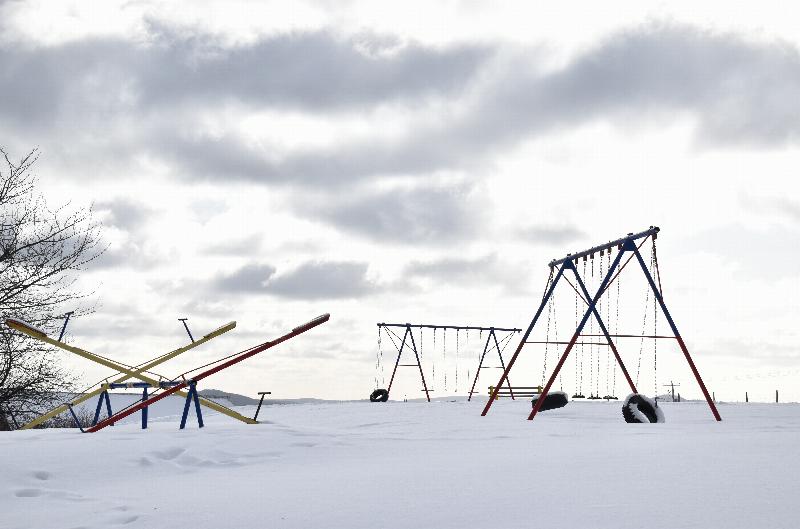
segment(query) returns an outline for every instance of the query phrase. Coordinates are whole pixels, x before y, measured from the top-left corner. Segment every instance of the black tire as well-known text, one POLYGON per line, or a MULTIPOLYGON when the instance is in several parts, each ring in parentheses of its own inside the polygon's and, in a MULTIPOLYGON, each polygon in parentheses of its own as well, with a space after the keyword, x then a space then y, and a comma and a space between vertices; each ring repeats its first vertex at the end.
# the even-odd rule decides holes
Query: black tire
MULTIPOLYGON (((564 407, 568 402, 568 398, 566 393, 558 391, 549 392, 542 403, 539 411, 545 411, 564 407)), ((535 407, 536 403, 539 398, 538 394, 532 400, 532 407, 535 407)))
POLYGON ((663 411, 655 405, 655 402, 646 396, 639 394, 631 394, 625 400, 622 407, 622 413, 624 418, 627 423, 661 423, 665 422, 663 411))
POLYGON ((385 389, 376 389, 371 393, 369 398, 371 402, 384 402, 388 401, 389 395, 388 391, 385 389))

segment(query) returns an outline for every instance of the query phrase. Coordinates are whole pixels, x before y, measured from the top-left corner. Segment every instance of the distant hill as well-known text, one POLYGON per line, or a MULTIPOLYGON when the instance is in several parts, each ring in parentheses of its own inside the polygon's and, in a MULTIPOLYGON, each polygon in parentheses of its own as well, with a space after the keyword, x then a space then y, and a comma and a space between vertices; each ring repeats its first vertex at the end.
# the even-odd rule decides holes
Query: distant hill
POLYGON ((238 406, 257 405, 260 399, 257 399, 238 394, 210 388, 198 391, 198 394, 203 397, 212 400, 225 400, 233 406, 238 406))

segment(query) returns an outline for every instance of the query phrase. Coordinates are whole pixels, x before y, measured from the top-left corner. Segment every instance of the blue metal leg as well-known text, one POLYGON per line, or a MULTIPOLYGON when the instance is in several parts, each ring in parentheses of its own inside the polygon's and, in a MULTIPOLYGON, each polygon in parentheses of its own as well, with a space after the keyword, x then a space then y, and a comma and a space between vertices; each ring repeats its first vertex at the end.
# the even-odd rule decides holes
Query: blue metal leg
POLYGON ((180 430, 185 428, 191 403, 194 402, 198 423, 198 424, 201 429, 204 425, 200 405, 195 382, 190 382, 189 386, 190 388, 187 394, 181 421, 180 426, 180 430))
MULTIPOLYGON (((142 429, 147 429, 148 413, 148 408, 146 405, 142 410, 142 429)), ((146 401, 148 396, 147 387, 143 387, 143 393, 142 402, 146 401)))
POLYGON ((193 384, 193 397, 199 428, 202 428, 204 425, 202 415, 201 407, 199 401, 199 397, 195 386, 193 384))
POLYGON ((106 392, 104 391, 99 396, 97 404, 96 409, 92 423, 92 427, 98 423, 99 419, 100 412, 102 407, 103 399, 106 392))
POLYGON ((108 416, 110 418, 113 414, 111 408, 109 395, 107 391, 104 391, 100 394, 93 419, 92 426, 96 425, 98 422, 103 403, 105 400, 108 416))
MULTIPOLYGON (((75 422, 76 426, 80 429, 81 433, 85 433, 83 428, 80 422, 71 405, 67 404, 69 410, 75 422)), ((99 405, 98 408, 99 410, 99 405)))
POLYGON ((186 396, 184 408, 180 425, 180 429, 184 429, 186 424, 189 408, 191 401, 192 397, 192 393, 194 390, 194 384, 190 385, 190 390, 186 396))
MULTIPOLYGON (((105 392, 106 406, 109 419, 113 414, 111 407, 110 401, 110 397, 107 391, 105 392)), ((111 423, 111 426, 114 426, 114 423, 111 423)))

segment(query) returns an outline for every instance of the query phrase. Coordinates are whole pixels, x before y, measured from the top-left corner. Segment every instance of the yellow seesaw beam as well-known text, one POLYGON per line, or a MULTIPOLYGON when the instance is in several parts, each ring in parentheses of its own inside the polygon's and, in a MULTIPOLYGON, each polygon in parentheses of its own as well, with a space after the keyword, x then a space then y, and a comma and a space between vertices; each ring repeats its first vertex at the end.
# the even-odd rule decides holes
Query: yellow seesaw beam
MULTIPOLYGON (((123 374, 115 383, 124 382, 132 377, 157 386, 159 381, 142 374, 154 367, 235 328, 236 322, 231 322, 215 330, 192 343, 157 358, 138 368, 132 368, 117 363, 76 347, 71 346, 49 337, 42 331, 30 326, 19 320, 11 318, 6 320, 7 326, 34 338, 115 370, 123 374)), ((103 391, 102 387, 76 398, 68 404, 64 404, 38 417, 25 425, 20 429, 29 429, 68 410, 69 405, 75 406, 98 395, 103 391)), ((200 404, 207 407, 248 424, 256 424, 257 422, 213 401, 200 397, 200 404)), ((175 394, 185 397, 186 392, 180 391, 175 394)))

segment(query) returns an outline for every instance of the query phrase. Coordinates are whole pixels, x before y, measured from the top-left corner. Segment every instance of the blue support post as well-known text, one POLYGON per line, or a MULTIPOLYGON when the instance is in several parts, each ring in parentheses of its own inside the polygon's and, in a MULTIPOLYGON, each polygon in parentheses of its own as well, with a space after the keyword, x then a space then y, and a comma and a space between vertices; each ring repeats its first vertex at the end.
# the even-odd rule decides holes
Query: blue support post
POLYGON ((111 417, 113 414, 110 403, 110 399, 107 389, 101 392, 99 397, 93 421, 92 426, 96 425, 98 423, 103 403, 105 400, 108 417, 111 417))
POLYGON ((180 425, 180 429, 184 429, 187 421, 190 406, 193 400, 195 407, 199 428, 202 428, 204 425, 196 386, 196 382, 193 380, 188 383, 190 388, 187 394, 184 408, 180 425))
MULTIPOLYGON (((142 429, 147 429, 148 413, 148 408, 146 405, 142 410, 142 429)), ((143 389, 142 403, 147 400, 148 396, 147 385, 143 389)))
POLYGON ((81 433, 85 433, 85 432, 81 424, 70 403, 67 403, 67 406, 75 422, 76 426, 80 429, 81 433))

